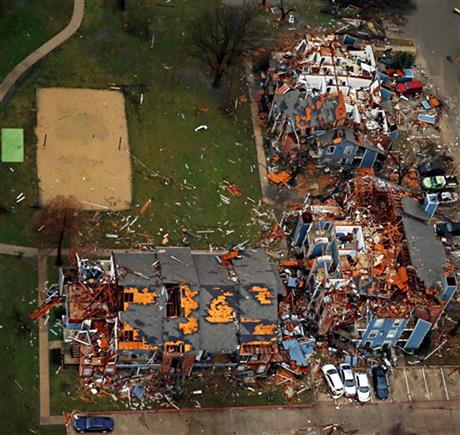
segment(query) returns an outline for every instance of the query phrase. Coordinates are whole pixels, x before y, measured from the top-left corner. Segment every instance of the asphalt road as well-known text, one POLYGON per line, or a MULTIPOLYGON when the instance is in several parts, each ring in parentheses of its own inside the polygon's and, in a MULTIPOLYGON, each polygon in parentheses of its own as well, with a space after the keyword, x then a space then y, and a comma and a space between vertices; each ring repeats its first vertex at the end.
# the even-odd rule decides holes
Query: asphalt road
POLYGON ((460 66, 455 65, 455 59, 460 57, 460 15, 453 13, 453 9, 460 6, 460 2, 456 0, 416 0, 417 9, 409 16, 405 29, 405 34, 416 39, 417 48, 426 60, 430 71, 444 94, 452 97, 456 96, 460 101, 460 66))
MULTIPOLYGON (((454 7, 460 7, 460 0, 415 0, 417 8, 408 18, 404 31, 404 36, 416 39, 417 51, 424 59, 432 76, 435 86, 441 90, 441 94, 452 99, 452 107, 458 106, 460 101, 460 63, 456 65, 456 59, 460 58, 460 15, 453 12, 454 7)), ((458 142, 458 137, 460 133, 460 122, 457 111, 451 118, 449 122, 452 131, 446 137, 449 141, 458 142)))
POLYGON ((232 435, 320 435, 332 433, 343 434, 386 435, 453 435, 460 434, 460 422, 459 401, 409 404, 384 403, 364 406, 354 405, 337 408, 331 404, 302 409, 244 409, 221 411, 212 411, 157 413, 153 412, 113 415, 115 422, 114 435, 145 435, 149 434, 168 435, 188 435, 209 434, 232 435), (327 427, 332 424, 336 424, 340 427, 333 432, 327 427))

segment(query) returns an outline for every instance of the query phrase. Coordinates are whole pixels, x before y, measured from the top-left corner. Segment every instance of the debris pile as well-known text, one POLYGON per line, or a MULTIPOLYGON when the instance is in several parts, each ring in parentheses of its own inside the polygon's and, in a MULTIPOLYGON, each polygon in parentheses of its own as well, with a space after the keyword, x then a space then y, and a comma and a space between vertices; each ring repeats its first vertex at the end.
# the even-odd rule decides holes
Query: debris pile
POLYGON ((373 167, 376 161, 384 158, 397 136, 397 128, 391 105, 382 97, 381 82, 372 46, 368 44, 347 45, 340 36, 330 35, 294 34, 286 40, 280 50, 273 55, 265 84, 265 93, 261 102, 262 108, 269 110, 261 115, 268 131, 266 142, 273 155, 268 177, 275 184, 288 184, 308 162, 335 167, 349 166, 367 168, 373 167))
POLYGON ((401 341, 407 351, 416 350, 431 327, 436 324, 456 288, 456 279, 446 258, 442 244, 436 237, 429 222, 430 204, 408 190, 375 176, 358 176, 350 181, 343 196, 333 205, 307 203, 302 209, 296 212, 297 221, 293 226, 292 211, 286 217, 286 222, 290 222, 290 238, 293 257, 282 261, 282 276, 288 291, 287 301, 279 306, 283 330, 298 338, 307 339, 312 335, 317 338, 341 337, 362 349, 379 349, 385 346, 392 347, 401 341))

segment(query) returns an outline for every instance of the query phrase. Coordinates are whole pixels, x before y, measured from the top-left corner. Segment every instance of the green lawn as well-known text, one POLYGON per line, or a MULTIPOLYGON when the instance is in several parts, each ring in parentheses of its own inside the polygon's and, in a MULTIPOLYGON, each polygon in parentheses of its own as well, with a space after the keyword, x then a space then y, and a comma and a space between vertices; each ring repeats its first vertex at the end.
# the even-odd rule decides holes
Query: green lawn
MULTIPOLYGON (((116 0, 87 1, 83 25, 80 31, 32 70, 14 89, 12 97, 0 110, 0 125, 25 128, 25 163, 2 165, 0 171, 5 193, 1 200, 4 209, 0 219, 0 234, 4 242, 32 244, 42 241, 34 225, 38 191, 36 178, 34 125, 36 116, 35 88, 50 86, 85 87, 106 89, 113 85, 121 87, 126 97, 130 143, 133 154, 147 166, 172 180, 167 186, 162 179, 152 177, 148 170, 133 161, 133 209, 125 213, 108 213, 104 222, 84 233, 89 243, 114 244, 103 235, 113 231, 125 215, 137 216, 139 207, 149 198, 154 202, 132 228, 140 233, 155 236, 154 241, 159 243, 159 233, 169 233, 171 243, 182 244, 182 227, 197 230, 214 229, 215 233, 208 236, 210 242, 220 244, 257 238, 257 233, 249 223, 253 204, 247 197, 257 201, 260 197, 258 174, 254 168, 255 150, 248 104, 241 106, 234 112, 225 110, 234 107, 234 98, 228 99, 226 90, 215 91, 211 87, 203 66, 190 56, 188 34, 191 18, 214 1, 200 0, 176 2, 169 7, 159 6, 157 2, 127 2, 133 13, 122 13, 116 6, 116 0), (225 180, 233 181, 244 190, 244 198, 231 199, 231 205, 222 205, 217 186, 225 180), (147 27, 152 28, 156 39, 151 49, 151 38, 136 33, 147 27), (17 206, 15 197, 23 191, 27 198, 17 206), (200 124, 208 125, 208 130, 193 131, 200 124), (138 104, 142 92, 144 96, 143 105, 138 104), (228 238, 225 231, 235 231, 228 238)), ((134 241, 145 241, 145 237, 125 230, 120 233, 120 245, 129 245, 134 241)), ((207 246, 207 239, 191 239, 194 245, 207 246)), ((245 82, 240 81, 241 90, 233 92, 237 96, 246 91, 245 82)))
POLYGON ((73 4, 73 0, 22 0, 18 1, 8 0, 2 0, 0 3, 0 81, 4 78, 11 69, 33 51, 64 28, 70 20, 72 14, 73 4))
MULTIPOLYGON (((36 307, 36 285, 37 277, 35 260, 14 257, 0 256, 0 311, 1 315, 0 344, 0 364, 1 368, 0 373, 0 420, 2 424, 1 433, 7 435, 28 434, 29 430, 38 431, 39 408, 38 383, 38 332, 36 323, 29 321, 27 316, 36 307)), ((38 433, 44 435, 61 434, 65 433, 62 428, 47 428, 41 427, 38 433)))
MULTIPOLYGON (((237 80, 232 89, 213 90, 202 64, 191 57, 188 31, 192 19, 203 9, 215 4, 215 0, 180 0, 175 2, 127 0, 128 11, 123 13, 117 8, 118 0, 91 0, 86 3, 85 16, 81 29, 70 39, 20 79, 0 108, 0 127, 24 129, 25 163, 0 164, 2 194, 0 200, 0 242, 33 245, 46 244, 48 240, 37 231, 35 223, 38 200, 38 187, 35 158, 36 89, 42 87, 87 87, 101 89, 119 86, 125 95, 131 151, 149 170, 133 161, 133 209, 123 213, 106 213, 102 222, 82 231, 82 243, 109 246, 115 242, 104 237, 105 233, 119 232, 118 245, 127 246, 134 242, 147 240, 144 235, 151 235, 155 244, 161 240, 160 235, 168 232, 171 244, 189 243, 200 247, 258 238, 258 227, 251 222, 251 210, 261 197, 258 174, 255 169, 255 152, 249 108, 247 104, 234 108, 235 98, 246 92, 245 80, 237 80), (225 180, 233 181, 245 192, 243 198, 232 198, 229 205, 221 204, 218 186, 225 180), (139 215, 139 208, 150 198, 153 202, 132 228, 135 232, 119 231, 123 217, 139 215), (193 230, 215 230, 211 235, 183 241, 183 227, 193 230), (162 178, 152 177, 153 170, 172 181, 166 186, 162 178), (23 192, 26 199, 16 205, 16 197, 23 192), (193 130, 202 123, 209 129, 198 132, 193 130), (151 49, 151 33, 156 37, 151 49), (138 103, 143 92, 143 105, 138 103)), ((27 315, 34 307, 37 274, 34 261, 0 256, 0 295, 2 364, 0 393, 3 405, 0 412, 2 427, 16 434, 38 429, 38 374, 36 325, 27 320, 27 315)), ((16 63, 66 25, 70 17, 72 6, 69 0, 0 0, 0 77, 4 76, 16 63)), ((104 409, 113 404, 111 399, 89 403, 75 400, 77 381, 76 371, 70 369, 55 375, 56 365, 51 362, 51 404, 53 412, 71 408, 104 409)), ((232 398, 228 403, 256 403, 266 398, 257 394, 246 401, 246 395, 242 393, 242 402, 232 398)), ((40 428, 41 435, 63 433, 62 428, 40 428)), ((192 379, 186 388, 196 388, 192 379)), ((94 213, 85 213, 88 222, 94 213)))
POLYGON ((126 409, 124 402, 118 401, 113 401, 109 396, 97 396, 91 397, 87 390, 82 396, 79 391, 78 367, 70 367, 60 371, 56 374, 59 364, 51 358, 50 367, 50 398, 51 414, 56 415, 64 412, 70 412, 74 410, 82 412, 100 412, 112 410, 122 410, 126 409))
MULTIPOLYGON (((221 370, 199 372, 193 371, 192 376, 179 383, 178 390, 179 394, 174 402, 181 408, 208 407, 221 407, 244 406, 303 404, 312 403, 313 395, 309 390, 295 396, 289 401, 283 391, 283 386, 276 386, 263 380, 258 384, 250 386, 241 386, 237 378, 226 378, 227 371, 221 370), (202 390, 202 394, 192 394, 198 390, 202 390)), ((115 401, 107 396, 92 396, 87 393, 81 398, 78 392, 78 377, 75 369, 70 368, 55 374, 57 366, 52 364, 51 369, 51 405, 52 413, 60 413, 64 411, 78 410, 82 412, 95 411, 123 410, 128 407, 127 400, 115 401)), ((144 399, 145 409, 164 408, 165 400, 148 399, 154 395, 146 395, 144 399)))

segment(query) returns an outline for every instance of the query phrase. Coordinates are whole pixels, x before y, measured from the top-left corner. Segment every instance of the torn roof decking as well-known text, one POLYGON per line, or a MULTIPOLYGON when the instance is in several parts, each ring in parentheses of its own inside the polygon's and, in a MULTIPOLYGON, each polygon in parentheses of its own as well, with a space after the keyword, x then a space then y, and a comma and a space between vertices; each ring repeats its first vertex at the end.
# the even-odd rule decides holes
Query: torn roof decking
POLYGON ((420 203, 414 199, 406 197, 402 199, 403 211, 402 215, 403 225, 411 263, 415 268, 417 273, 417 277, 422 280, 427 288, 434 288, 439 284, 444 272, 447 261, 442 243, 435 236, 432 225, 426 222, 427 217, 420 203))
POLYGON ((244 286, 255 285, 262 283, 274 292, 275 298, 279 290, 283 291, 284 287, 276 267, 268 261, 266 254, 263 250, 251 251, 246 252, 242 259, 234 261, 234 268, 240 284, 244 286))
POLYGON ((200 304, 200 317, 199 321, 200 341, 200 347, 205 348, 211 352, 226 350, 233 351, 237 349, 239 343, 238 338, 238 325, 236 321, 236 315, 239 311, 238 302, 239 298, 237 284, 230 279, 229 269, 218 264, 214 256, 206 253, 200 254, 194 252, 193 257, 200 285, 200 292, 199 296, 200 304), (209 310, 212 301, 220 296, 224 297, 224 303, 230 307, 235 315, 235 320, 226 322, 214 323, 209 322, 206 318, 210 316, 209 310))
POLYGON ((200 348, 205 349, 211 352, 228 351, 233 351, 237 350, 239 343, 239 327, 238 323, 239 303, 239 295, 237 287, 229 286, 222 287, 212 286, 202 286, 200 289, 200 319, 199 317, 200 327, 199 331, 200 339, 200 348), (210 312, 212 301, 223 302, 223 306, 230 315, 228 317, 224 317, 225 321, 211 322, 206 317, 212 318, 212 312, 210 312))
POLYGON ((153 346, 159 346, 163 340, 163 319, 165 315, 165 298, 160 296, 160 298, 155 303, 143 305, 143 304, 130 303, 126 310, 120 313, 120 321, 129 325, 138 330, 141 337, 143 337, 146 343, 153 346))
POLYGON ((252 322, 241 322, 240 331, 240 339, 242 343, 257 341, 270 341, 275 335, 275 331, 270 334, 254 334, 254 328, 256 324, 261 323, 265 325, 276 324, 278 317, 278 289, 285 288, 281 283, 279 275, 272 264, 268 263, 265 253, 262 251, 250 252, 242 259, 234 262, 234 268, 239 280, 240 299, 239 302, 240 316, 242 320, 255 320, 254 325, 251 325, 252 322))
POLYGON ((277 106, 279 111, 294 122, 297 128, 323 128, 344 122, 347 116, 343 94, 306 95, 305 97, 301 97, 301 93, 297 88, 284 94, 275 94, 274 101, 277 106))
MULTIPOLYGON (((151 278, 151 291, 155 291, 159 294, 154 303, 144 305, 129 303, 126 311, 120 313, 120 320, 137 329, 148 344, 162 347, 165 342, 175 342, 180 341, 191 345, 193 350, 201 349, 213 352, 237 350, 239 342, 269 341, 275 337, 277 322, 277 296, 284 288, 274 265, 270 264, 263 251, 248 252, 243 258, 233 261, 233 267, 238 278, 238 283, 231 279, 229 269, 218 264, 213 253, 192 253, 189 248, 165 248, 158 250, 158 257, 151 253, 114 254, 114 261, 118 268, 132 270, 151 278), (198 321, 198 329, 192 333, 185 333, 180 325, 188 320, 184 317, 170 318, 166 317, 166 291, 162 288, 161 282, 188 283, 193 291, 198 291, 195 299, 198 303, 198 308, 189 315, 198 321), (151 266, 158 259, 160 263, 161 279, 156 277, 151 266), (240 323, 240 318, 252 321, 246 324, 240 323), (252 291, 253 286, 259 291, 252 291), (171 256, 181 261, 176 261, 171 256)), ((134 282, 138 282, 142 288, 146 286, 146 280, 133 273, 122 274, 121 286, 135 286, 134 282)))

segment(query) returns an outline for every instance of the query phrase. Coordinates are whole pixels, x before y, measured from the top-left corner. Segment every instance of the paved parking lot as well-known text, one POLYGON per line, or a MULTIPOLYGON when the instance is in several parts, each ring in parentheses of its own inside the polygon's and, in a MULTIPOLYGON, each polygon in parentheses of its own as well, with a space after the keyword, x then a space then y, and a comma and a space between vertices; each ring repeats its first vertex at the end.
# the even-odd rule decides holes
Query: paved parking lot
MULTIPOLYGON (((396 368, 389 376, 390 387, 391 393, 389 401, 391 402, 457 400, 460 400, 460 367, 428 367, 410 366, 403 368, 396 368)), ((331 402, 331 398, 328 387, 324 384, 317 392, 317 400, 320 402, 331 402)), ((357 401, 342 397, 336 401, 338 406, 342 406, 354 403, 357 401)), ((371 397, 371 403, 377 401, 374 394, 371 397)), ((372 376, 368 373, 369 381, 372 384, 372 376)))
POLYGON ((409 401, 448 400, 453 400, 460 399, 460 367, 409 367, 395 369, 393 373, 390 377, 390 384, 392 392, 392 400, 396 402, 409 401))
MULTIPOLYGON (((460 367, 416 367, 396 368, 389 377, 391 392, 390 400, 380 401, 372 397, 371 403, 360 406, 353 400, 342 397, 333 403, 325 384, 317 390, 317 403, 312 406, 300 406, 287 409, 272 407, 239 408, 215 410, 210 409, 177 411, 121 412, 104 414, 114 417, 116 429, 114 433, 119 435, 144 434, 179 435, 184 434, 197 435, 205 433, 219 433, 225 435, 247 434, 274 435, 297 435, 301 433, 320 435, 332 424, 339 424, 342 429, 355 434, 354 430, 371 435, 405 434, 430 435, 440 435, 460 433, 460 413, 456 412, 459 408, 460 394, 460 367)), ((68 435, 75 435, 74 431, 68 426, 68 435)))
MULTIPOLYGON (((161 412, 140 412, 112 414, 115 421, 115 430, 112 435, 145 435, 149 434, 168 435, 197 435, 208 434, 231 435, 324 435, 331 432, 331 424, 339 425, 336 433, 342 433, 370 435, 451 435, 459 433, 460 413, 456 412, 459 402, 448 401, 440 404, 433 402, 405 403, 393 403, 387 402, 362 407, 360 406, 336 407, 331 403, 323 403, 307 408, 295 408, 285 409, 273 407, 266 409, 255 408, 237 409, 205 410, 161 412)), ((68 435, 74 435, 75 431, 68 429, 68 435)))

